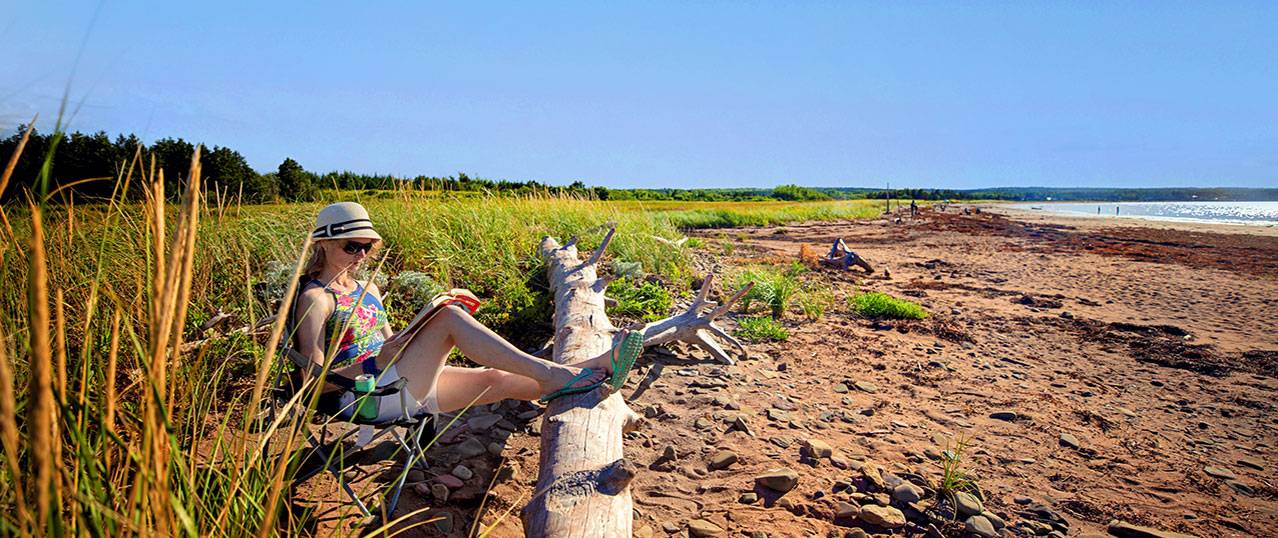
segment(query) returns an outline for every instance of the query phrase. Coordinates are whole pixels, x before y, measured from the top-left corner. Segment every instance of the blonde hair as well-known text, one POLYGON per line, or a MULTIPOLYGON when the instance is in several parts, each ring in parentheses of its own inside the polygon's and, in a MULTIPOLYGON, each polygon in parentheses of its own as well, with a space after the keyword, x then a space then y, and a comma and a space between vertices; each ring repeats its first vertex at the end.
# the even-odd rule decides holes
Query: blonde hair
POLYGON ((318 277, 325 265, 326 261, 325 251, 321 246, 321 242, 315 242, 311 247, 311 255, 302 273, 302 277, 304 282, 318 277))

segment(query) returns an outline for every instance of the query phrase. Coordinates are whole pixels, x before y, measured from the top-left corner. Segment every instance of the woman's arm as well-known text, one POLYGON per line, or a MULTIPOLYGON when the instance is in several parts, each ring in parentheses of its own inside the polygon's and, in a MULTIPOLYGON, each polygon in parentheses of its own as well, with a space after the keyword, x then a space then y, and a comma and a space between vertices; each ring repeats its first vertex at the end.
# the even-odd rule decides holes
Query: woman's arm
MULTIPOLYGON (((294 316, 298 323, 296 331, 296 343, 298 351, 316 364, 322 366, 325 358, 324 354, 325 344, 324 326, 325 322, 334 311, 336 306, 332 298, 321 288, 316 287, 303 291, 299 296, 297 302, 294 306, 294 316)), ((309 371, 307 371, 304 378, 309 378, 309 371)))

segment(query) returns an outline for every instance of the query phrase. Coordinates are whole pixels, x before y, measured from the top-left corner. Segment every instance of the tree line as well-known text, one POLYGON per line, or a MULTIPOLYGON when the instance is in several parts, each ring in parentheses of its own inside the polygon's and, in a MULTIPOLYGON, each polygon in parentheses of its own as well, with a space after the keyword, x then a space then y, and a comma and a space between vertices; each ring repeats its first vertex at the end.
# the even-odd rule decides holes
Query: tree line
MULTIPOLYGON (((704 201, 807 201, 865 199, 1054 201, 1158 201, 1207 200, 1247 201, 1278 200, 1278 189, 1218 188, 1072 188, 1020 187, 957 190, 941 189, 873 189, 854 187, 806 187, 790 184, 769 188, 646 189, 615 189, 587 185, 579 179, 564 187, 536 181, 491 180, 460 172, 455 176, 437 177, 420 175, 412 178, 341 171, 318 174, 306 170, 293 158, 286 158, 275 170, 259 174, 238 151, 222 146, 204 146, 201 162, 205 189, 215 189, 246 203, 317 200, 322 190, 359 191, 409 190, 443 192, 479 192, 503 195, 568 195, 603 200, 704 201)), ((176 199, 186 178, 195 144, 179 138, 162 138, 148 145, 134 134, 110 137, 104 131, 44 134, 33 129, 7 189, 0 196, 0 200, 15 200, 26 192, 51 192, 65 186, 59 193, 92 199, 106 199, 116 194, 117 182, 133 166, 163 172, 166 193, 176 199), (48 166, 48 185, 40 185, 41 169, 48 166)), ((21 125, 15 134, 0 140, 0 160, 12 155, 26 127, 21 125)), ((134 186, 126 196, 135 199, 141 197, 141 189, 134 186)), ((140 171, 134 169, 133 178, 139 177, 140 171)))

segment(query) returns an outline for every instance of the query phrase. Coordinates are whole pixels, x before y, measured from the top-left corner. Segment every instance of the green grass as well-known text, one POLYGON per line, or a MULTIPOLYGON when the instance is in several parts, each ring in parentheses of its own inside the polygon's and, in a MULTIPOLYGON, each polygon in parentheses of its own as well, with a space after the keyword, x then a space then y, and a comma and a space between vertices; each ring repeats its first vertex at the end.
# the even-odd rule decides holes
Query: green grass
POLYGON ((817 321, 821 319, 829 308, 834 305, 834 294, 830 287, 823 283, 806 284, 797 297, 796 301, 804 316, 810 321, 817 321))
POLYGON ((770 317, 763 316, 759 317, 746 317, 738 320, 738 328, 734 334, 740 338, 752 341, 786 341, 789 337, 789 331, 778 322, 770 317))
POLYGON ((769 266, 756 266, 743 269, 736 275, 734 287, 739 289, 752 282, 755 286, 741 298, 740 303, 744 312, 749 313, 753 306, 760 304, 767 308, 773 319, 782 319, 801 289, 797 274, 807 269, 797 263, 783 269, 769 266))
MULTIPOLYGON (((293 447, 259 452, 260 438, 242 433, 245 418, 236 410, 255 406, 279 362, 268 339, 258 336, 213 337, 195 330, 219 311, 233 315, 222 329, 246 327, 277 313, 317 211, 327 202, 348 197, 366 205, 386 243, 372 261, 396 326, 401 326, 438 290, 465 286, 485 300, 478 318, 526 347, 541 343, 550 332, 551 308, 538 246, 542 236, 579 237, 583 253, 599 244, 610 221, 619 228, 607 255, 619 267, 645 268, 667 284, 615 282, 609 293, 646 320, 669 313, 672 294, 685 291, 693 276, 689 244, 676 248, 653 237, 678 238, 687 228, 766 224, 821 218, 851 218, 865 212, 862 203, 699 203, 674 205, 601 202, 574 198, 325 193, 325 203, 235 206, 189 194, 185 205, 174 205, 149 197, 146 203, 4 205, 0 231, 0 353, 0 442, 0 534, 93 535, 246 535, 279 533, 278 519, 295 517, 281 507, 293 469, 288 462, 309 419, 281 427, 271 445, 293 447), (164 276, 188 259, 191 269, 164 276), (198 348, 183 350, 182 344, 207 338, 198 348)), ((786 339, 788 331, 768 318, 759 318, 741 322, 743 338, 786 339)), ((158 177, 140 177, 141 165, 132 171, 130 190, 158 184, 158 177)), ((784 310, 795 291, 783 289, 764 302, 784 310)), ((358 533, 358 528, 337 522, 338 533, 358 533)))
POLYGON ((851 307, 854 312, 863 317, 877 319, 922 319, 928 316, 928 312, 916 303, 907 300, 896 298, 886 294, 877 292, 856 294, 851 300, 851 307))
POLYGON ((940 462, 941 470, 941 478, 937 488, 937 500, 946 500, 955 505, 954 495, 960 492, 972 494, 983 500, 984 496, 976 477, 972 472, 964 468, 963 461, 965 453, 971 442, 971 438, 960 435, 946 446, 942 453, 940 462))
POLYGON ((644 321, 653 321, 661 319, 669 315, 673 304, 671 293, 667 288, 657 283, 647 280, 637 283, 628 278, 620 278, 610 283, 605 296, 616 300, 618 304, 608 309, 610 314, 627 316, 640 318, 644 321))

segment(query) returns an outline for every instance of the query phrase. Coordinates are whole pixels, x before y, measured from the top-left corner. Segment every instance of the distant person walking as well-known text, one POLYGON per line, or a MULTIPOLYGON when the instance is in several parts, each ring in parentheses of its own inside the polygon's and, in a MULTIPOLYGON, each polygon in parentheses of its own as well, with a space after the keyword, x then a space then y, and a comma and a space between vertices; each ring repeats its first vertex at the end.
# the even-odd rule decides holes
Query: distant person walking
POLYGON ((911 218, 917 218, 918 214, 918 205, 916 200, 912 200, 910 206, 911 218))

